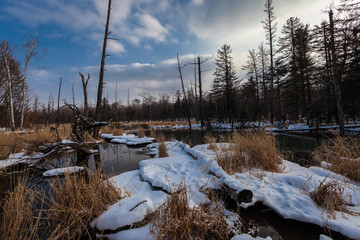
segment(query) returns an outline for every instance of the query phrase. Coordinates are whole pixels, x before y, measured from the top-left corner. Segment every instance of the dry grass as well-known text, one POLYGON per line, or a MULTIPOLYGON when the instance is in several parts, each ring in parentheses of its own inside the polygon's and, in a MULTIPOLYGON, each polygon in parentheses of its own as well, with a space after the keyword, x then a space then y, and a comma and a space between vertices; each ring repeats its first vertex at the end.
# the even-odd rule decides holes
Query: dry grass
POLYGON ((164 157, 168 157, 169 155, 167 151, 167 148, 164 142, 165 140, 164 134, 161 132, 159 133, 158 133, 156 137, 156 141, 158 142, 158 153, 160 158, 164 157))
POLYGON ((145 137, 145 133, 144 128, 140 127, 138 129, 138 137, 141 138, 145 137))
POLYGON ((220 166, 228 173, 241 172, 245 168, 257 168, 266 171, 277 172, 281 171, 279 164, 281 163, 281 155, 276 146, 276 140, 274 136, 263 133, 247 133, 242 135, 238 133, 234 133, 231 138, 229 136, 228 140, 229 144, 223 144, 218 152, 216 153, 215 158, 220 166))
POLYGON ((157 136, 155 131, 154 128, 151 128, 150 133, 150 137, 152 137, 156 139, 157 136))
MULTIPOLYGON (((55 129, 48 126, 39 129, 26 131, 21 133, 21 132, 10 133, 4 132, 0 133, 0 159, 5 159, 12 153, 17 153, 22 151, 26 151, 29 153, 37 149, 36 148, 44 143, 52 143, 58 141, 58 135, 55 129)), ((71 131, 71 124, 63 124, 58 127, 58 131, 60 139, 71 139, 70 133, 71 131)))
POLYGON ((349 137, 337 137, 323 143, 320 147, 315 150, 312 154, 313 159, 319 162, 324 161, 330 163, 328 168, 332 171, 342 175, 350 179, 359 183, 360 181, 360 143, 358 139, 349 137))
POLYGON ((183 182, 168 198, 168 200, 157 209, 151 223, 151 232, 155 239, 172 239, 229 239, 230 235, 230 231, 226 222, 222 208, 219 204, 209 205, 203 205, 191 207, 188 204, 188 196, 186 188, 183 182))
POLYGON ((207 144, 209 144, 207 148, 210 150, 217 151, 218 147, 217 149, 217 144, 216 137, 214 137, 209 133, 207 133, 204 137, 206 145, 207 144))
POLYGON ((122 133, 125 133, 125 130, 123 128, 119 128, 114 126, 107 125, 103 127, 102 126, 101 132, 105 134, 111 134, 119 136, 124 134, 122 133))
POLYGON ((38 239, 37 232, 40 226, 40 213, 36 214, 34 207, 34 204, 39 194, 26 187, 25 181, 21 180, 11 192, 8 192, 6 197, 3 201, 1 205, 3 212, 2 221, 0 225, 0 239, 8 240, 27 239, 38 239))
POLYGON ((348 204, 344 199, 344 190, 343 186, 341 186, 339 182, 334 180, 328 181, 327 182, 325 178, 317 187, 314 191, 310 192, 310 196, 313 201, 319 206, 323 208, 327 213, 329 217, 335 219, 335 211, 340 211, 348 213, 353 214, 352 212, 347 209, 345 205, 348 204))
POLYGON ((73 177, 66 173, 64 181, 59 179, 52 185, 52 189, 55 195, 51 198, 52 206, 50 210, 50 218, 52 221, 54 228, 50 237, 52 239, 79 239, 85 232, 90 239, 91 235, 89 231, 91 221, 98 216, 108 208, 108 206, 129 195, 126 191, 115 187, 110 181, 105 181, 106 177, 99 171, 96 173, 92 173, 91 170, 87 170, 87 177, 73 177))

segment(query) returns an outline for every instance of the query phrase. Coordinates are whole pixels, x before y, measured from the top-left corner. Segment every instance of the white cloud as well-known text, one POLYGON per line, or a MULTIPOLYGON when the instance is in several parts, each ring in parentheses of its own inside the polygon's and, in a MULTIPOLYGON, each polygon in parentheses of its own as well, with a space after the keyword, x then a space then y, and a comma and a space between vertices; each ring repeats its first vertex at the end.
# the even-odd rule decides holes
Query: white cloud
POLYGON ((126 51, 124 47, 120 42, 113 40, 109 40, 108 43, 107 51, 111 53, 122 53, 126 51))
POLYGON ((138 17, 139 22, 142 27, 138 28, 135 29, 134 32, 137 36, 146 38, 153 39, 156 41, 162 42, 166 40, 166 37, 169 33, 169 31, 163 26, 161 24, 157 19, 152 16, 148 14, 140 14, 138 17))

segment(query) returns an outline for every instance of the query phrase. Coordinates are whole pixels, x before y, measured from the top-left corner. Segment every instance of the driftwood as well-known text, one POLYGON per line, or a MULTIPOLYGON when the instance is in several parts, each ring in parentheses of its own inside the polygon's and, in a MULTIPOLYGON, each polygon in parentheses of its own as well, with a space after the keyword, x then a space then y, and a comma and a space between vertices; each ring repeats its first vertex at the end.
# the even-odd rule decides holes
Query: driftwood
POLYGON ((84 136, 87 131, 90 135, 94 130, 96 128, 101 127, 109 124, 109 122, 97 122, 91 118, 90 118, 83 116, 77 106, 72 104, 69 104, 65 102, 65 106, 71 109, 74 113, 75 117, 74 121, 72 125, 72 129, 71 136, 74 141, 79 144, 83 144, 84 142, 84 136))
POLYGON ((235 200, 239 203, 239 204, 243 202, 246 203, 250 203, 252 200, 253 195, 252 191, 245 189, 240 192, 237 194, 235 190, 234 190, 226 184, 224 182, 223 187, 223 189, 235 200))

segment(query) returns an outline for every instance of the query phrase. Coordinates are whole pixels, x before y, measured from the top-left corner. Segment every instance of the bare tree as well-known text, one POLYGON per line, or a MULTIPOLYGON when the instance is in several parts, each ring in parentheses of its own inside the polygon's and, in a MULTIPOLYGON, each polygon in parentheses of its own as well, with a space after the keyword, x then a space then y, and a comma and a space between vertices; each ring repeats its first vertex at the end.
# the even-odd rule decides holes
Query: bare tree
POLYGON ((186 111, 189 124, 190 129, 191 131, 191 123, 189 109, 188 103, 187 99, 184 85, 183 80, 182 73, 181 69, 180 64, 178 53, 177 54, 178 69, 182 85, 182 88, 184 96, 185 103, 186 107, 186 111))
POLYGON ((7 90, 9 94, 10 115, 10 126, 12 131, 16 130, 15 129, 14 107, 13 95, 12 92, 13 92, 12 85, 12 77, 11 75, 9 63, 10 55, 9 45, 7 41, 5 40, 3 40, 3 41, 0 48, 2 58, 3 58, 5 65, 7 76, 7 90))
POLYGON ((25 112, 26 94, 27 76, 28 68, 31 63, 32 59, 38 54, 37 48, 38 44, 37 36, 35 35, 34 37, 30 37, 30 38, 27 42, 24 38, 23 49, 25 56, 24 69, 23 86, 23 90, 22 88, 23 94, 22 105, 21 114, 21 118, 20 129, 24 128, 23 127, 24 117, 25 112))
POLYGON ((86 81, 84 76, 83 74, 79 72, 79 74, 81 77, 83 89, 84 97, 84 116, 87 117, 88 113, 88 100, 87 85, 90 78, 90 74, 88 73, 86 81))
MULTIPOLYGON (((95 121, 99 121, 100 119, 100 109, 102 104, 103 82, 105 63, 106 53, 107 41, 111 32, 109 32, 109 27, 111 8, 111 0, 109 0, 108 3, 107 18, 105 28, 104 39, 103 44, 102 55, 100 71, 98 88, 97 101, 95 116, 95 121)), ((98 129, 94 131, 94 136, 98 138, 98 129)))
POLYGON ((60 97, 61 89, 62 81, 62 77, 60 78, 59 87, 58 96, 57 109, 56 124, 58 128, 59 122, 59 113, 60 97))

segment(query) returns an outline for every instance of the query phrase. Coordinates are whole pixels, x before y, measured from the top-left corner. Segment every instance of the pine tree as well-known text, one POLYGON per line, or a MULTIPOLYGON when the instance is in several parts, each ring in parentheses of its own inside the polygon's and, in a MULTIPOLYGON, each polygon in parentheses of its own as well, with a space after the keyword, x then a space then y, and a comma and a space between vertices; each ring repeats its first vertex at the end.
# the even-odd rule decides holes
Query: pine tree
POLYGON ((228 121, 233 120, 236 116, 237 111, 236 110, 236 106, 235 102, 236 98, 236 89, 239 85, 239 81, 236 75, 234 64, 231 55, 232 51, 230 45, 224 44, 221 48, 217 53, 217 59, 215 60, 216 68, 214 75, 215 76, 212 87, 212 92, 219 100, 223 100, 225 109, 225 116, 228 121))

